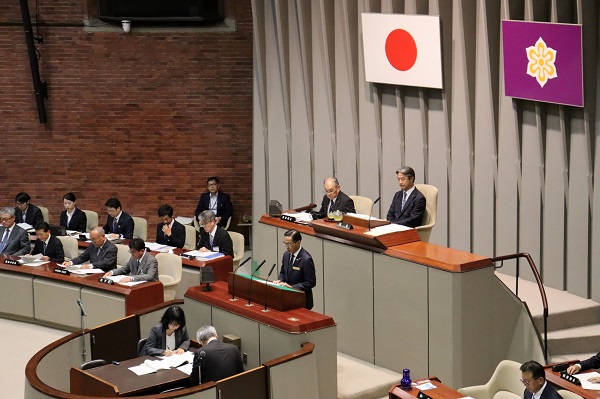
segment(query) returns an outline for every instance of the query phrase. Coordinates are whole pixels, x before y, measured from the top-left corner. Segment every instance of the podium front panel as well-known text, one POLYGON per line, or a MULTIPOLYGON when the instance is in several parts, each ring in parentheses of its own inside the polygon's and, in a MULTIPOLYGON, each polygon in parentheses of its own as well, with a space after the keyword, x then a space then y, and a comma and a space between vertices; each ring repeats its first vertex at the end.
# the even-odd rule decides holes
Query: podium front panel
MULTIPOLYGON (((213 308, 212 313, 212 324, 216 329, 221 341, 224 334, 232 334, 241 338, 241 352, 247 354, 248 363, 244 365, 246 370, 260 366, 263 360, 260 357, 259 332, 259 327, 258 322, 248 319, 239 317, 239 316, 224 310, 217 308, 213 308)), ((253 306, 259 306, 254 303, 253 306)))

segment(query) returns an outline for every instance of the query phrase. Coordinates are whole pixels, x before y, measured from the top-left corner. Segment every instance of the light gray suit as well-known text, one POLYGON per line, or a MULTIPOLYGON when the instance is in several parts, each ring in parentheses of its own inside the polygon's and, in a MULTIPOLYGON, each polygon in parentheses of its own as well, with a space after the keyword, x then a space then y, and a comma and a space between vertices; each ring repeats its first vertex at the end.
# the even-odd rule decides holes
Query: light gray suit
POLYGON ((132 257, 130 259, 126 265, 113 271, 113 276, 122 275, 127 275, 131 276, 132 281, 158 281, 158 267, 156 258, 153 255, 146 251, 140 260, 140 264, 138 268, 138 261, 132 257))
MULTIPOLYGON (((28 254, 31 252, 31 246, 29 238, 28 232, 15 224, 10 228, 10 234, 7 239, 7 242, 2 252, 3 255, 16 255, 18 256, 28 254)), ((5 234, 4 233, 6 229, 2 226, 0 229, 0 242, 5 234)))

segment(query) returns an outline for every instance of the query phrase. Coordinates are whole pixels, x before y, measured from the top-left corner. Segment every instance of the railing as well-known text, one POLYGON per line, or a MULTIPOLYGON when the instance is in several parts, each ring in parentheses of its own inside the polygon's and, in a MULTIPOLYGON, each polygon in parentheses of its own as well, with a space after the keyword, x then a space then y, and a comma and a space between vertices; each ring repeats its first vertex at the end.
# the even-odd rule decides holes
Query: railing
MULTIPOLYGON (((521 258, 525 258, 528 262, 537 284, 542 299, 543 311, 543 324, 544 328, 543 335, 544 357, 547 363, 548 361, 548 341, 547 336, 548 310, 548 303, 544 287, 542 283, 540 275, 534 262, 530 255, 527 253, 520 253, 516 254, 506 255, 492 258, 492 262, 502 262, 500 266, 495 266, 496 269, 501 268, 504 260, 508 260, 521 258)), ((519 261, 516 264, 516 283, 515 294, 518 298, 519 270, 519 261)))

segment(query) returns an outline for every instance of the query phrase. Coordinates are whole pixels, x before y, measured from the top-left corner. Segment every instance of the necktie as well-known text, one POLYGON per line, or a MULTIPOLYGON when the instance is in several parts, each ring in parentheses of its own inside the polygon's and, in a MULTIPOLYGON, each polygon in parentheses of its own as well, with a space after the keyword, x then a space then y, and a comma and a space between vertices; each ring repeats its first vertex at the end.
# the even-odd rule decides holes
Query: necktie
POLYGON ((213 244, 214 237, 213 236, 209 234, 209 243, 212 250, 213 244))
POLYGON ((117 233, 118 221, 116 218, 113 221, 113 231, 111 232, 116 233, 117 233))
POLYGON ((332 212, 333 207, 334 205, 334 201, 332 200, 330 200, 328 211, 328 213, 332 212))
POLYGON ((402 205, 401 210, 403 210, 406 202, 407 197, 407 193, 404 191, 403 190, 403 194, 402 205))
POLYGON ((26 221, 26 216, 27 210, 23 212, 22 213, 22 223, 25 223, 26 221))
POLYGON ((137 260, 137 273, 135 274, 140 274, 141 269, 140 268, 140 260, 137 260))
POLYGON ((99 256, 101 251, 101 247, 98 247, 97 254, 98 258, 99 256))
POLYGON ((8 238, 10 234, 10 230, 8 229, 6 229, 3 237, 1 242, 0 243, 0 252, 1 254, 4 250, 8 240, 8 238))
POLYGON ((290 259, 290 264, 292 267, 295 261, 295 255, 292 254, 291 258, 290 259))
POLYGON ((45 255, 45 253, 47 246, 46 242, 43 242, 43 255, 45 255))

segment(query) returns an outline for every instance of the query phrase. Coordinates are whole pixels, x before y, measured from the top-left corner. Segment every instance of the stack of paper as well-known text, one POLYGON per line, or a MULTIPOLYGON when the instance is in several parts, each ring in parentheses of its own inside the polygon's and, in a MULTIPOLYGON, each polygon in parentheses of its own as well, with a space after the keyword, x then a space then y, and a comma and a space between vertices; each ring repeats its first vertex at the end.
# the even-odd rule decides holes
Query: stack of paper
POLYGON ((166 253, 174 249, 175 249, 175 247, 162 244, 160 244, 153 242, 145 242, 146 247, 150 250, 159 252, 166 253))
POLYGON ((363 234, 374 236, 379 236, 385 234, 402 231, 410 230, 413 228, 393 223, 373 228, 369 231, 368 231, 363 234))
POLYGON ((194 354, 193 352, 185 352, 184 354, 178 355, 174 355, 167 357, 160 357, 161 360, 152 360, 148 359, 138 366, 131 367, 128 369, 139 375, 144 375, 156 372, 163 369, 177 368, 179 370, 187 374, 191 374, 194 354))

